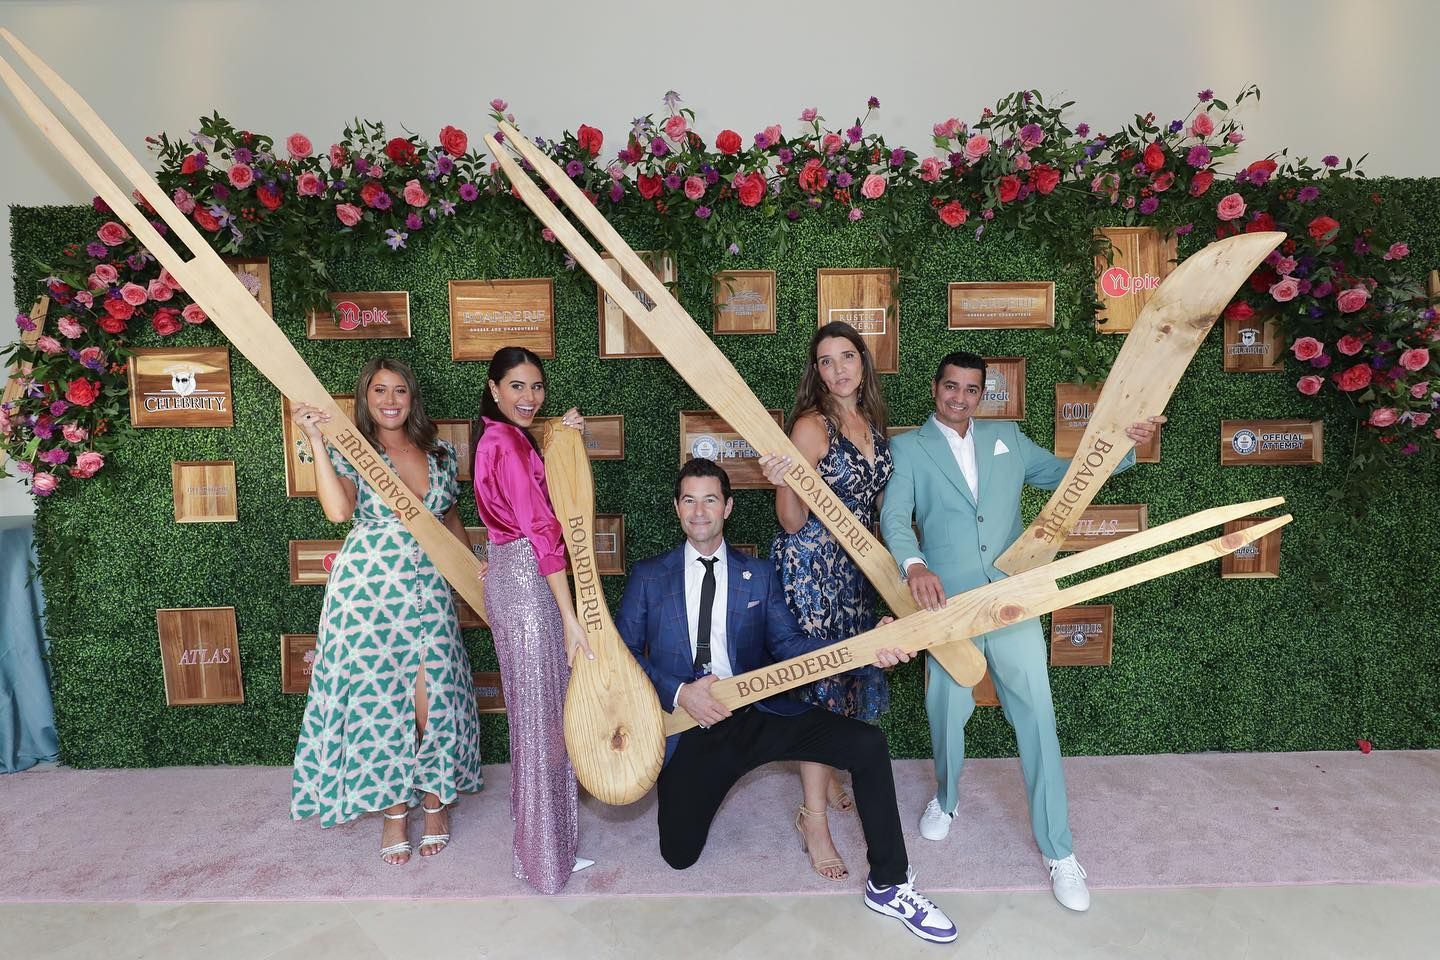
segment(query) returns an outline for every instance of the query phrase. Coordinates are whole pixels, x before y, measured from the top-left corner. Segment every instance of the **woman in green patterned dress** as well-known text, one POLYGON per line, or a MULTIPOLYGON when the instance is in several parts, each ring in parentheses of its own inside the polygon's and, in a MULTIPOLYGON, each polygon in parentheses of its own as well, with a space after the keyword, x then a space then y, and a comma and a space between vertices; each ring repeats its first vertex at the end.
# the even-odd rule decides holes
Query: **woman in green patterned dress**
MULTIPOLYGON (((323 827, 343 823, 370 812, 384 812, 381 859, 393 866, 409 862, 406 814, 418 801, 426 816, 420 856, 434 856, 449 842, 447 805, 482 786, 478 718, 469 662, 461 641, 450 587, 399 519, 340 454, 329 450, 318 425, 329 416, 313 406, 298 404, 291 416, 314 450, 317 493, 328 520, 355 522, 330 570, 306 708, 296 752, 292 782, 292 817, 299 820, 319 813, 323 827)), ((413 372, 399 361, 378 357, 363 368, 356 389, 356 425, 412 492, 424 491, 424 504, 468 547, 468 540, 457 510, 457 453, 425 414, 413 372)))

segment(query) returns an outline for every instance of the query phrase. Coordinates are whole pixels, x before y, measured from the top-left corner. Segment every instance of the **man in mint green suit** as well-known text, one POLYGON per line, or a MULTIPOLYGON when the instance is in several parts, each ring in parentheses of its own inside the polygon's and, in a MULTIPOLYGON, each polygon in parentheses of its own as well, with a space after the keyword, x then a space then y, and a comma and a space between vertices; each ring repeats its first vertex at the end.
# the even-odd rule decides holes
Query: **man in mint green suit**
MULTIPOLYGON (((894 472, 885 490, 881 518, 882 535, 902 568, 917 604, 937 610, 946 598, 1006 577, 993 563, 1021 534, 1020 495, 1025 483, 1053 491, 1063 478, 1070 463, 1035 445, 1013 422, 971 419, 985 392, 985 361, 975 353, 956 352, 943 357, 932 383, 935 412, 920 429, 893 438, 894 472), (920 528, 918 543, 911 520, 920 528)), ((1047 646, 1038 618, 973 638, 986 660, 1004 713, 1016 734, 1035 838, 1049 869, 1056 899, 1072 910, 1089 909, 1085 874, 1073 855, 1065 786, 1048 675, 1047 646)), ((926 703, 932 735, 937 791, 921 818, 921 835, 937 841, 946 838, 958 803, 958 781, 964 761, 964 728, 975 707, 971 689, 955 683, 943 669, 929 664, 926 703)), ((1136 423, 1125 432, 1136 443, 1148 442, 1157 428, 1151 423, 1136 423)), ((1131 450, 1116 471, 1127 469, 1136 461, 1131 450)))

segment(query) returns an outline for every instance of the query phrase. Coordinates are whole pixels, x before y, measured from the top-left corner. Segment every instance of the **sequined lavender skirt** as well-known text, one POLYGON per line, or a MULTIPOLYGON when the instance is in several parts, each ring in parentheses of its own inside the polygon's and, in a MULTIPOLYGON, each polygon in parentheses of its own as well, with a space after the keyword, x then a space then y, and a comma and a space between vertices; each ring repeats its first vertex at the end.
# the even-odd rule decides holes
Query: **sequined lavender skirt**
POLYGON ((578 836, 577 784, 565 747, 563 732, 563 708, 569 676, 561 616, 545 579, 539 574, 533 548, 526 538, 489 547, 489 568, 485 583, 485 599, 500 665, 508 719, 512 778, 511 813, 514 824, 514 874, 545 894, 560 892, 569 878, 575 861, 578 836))

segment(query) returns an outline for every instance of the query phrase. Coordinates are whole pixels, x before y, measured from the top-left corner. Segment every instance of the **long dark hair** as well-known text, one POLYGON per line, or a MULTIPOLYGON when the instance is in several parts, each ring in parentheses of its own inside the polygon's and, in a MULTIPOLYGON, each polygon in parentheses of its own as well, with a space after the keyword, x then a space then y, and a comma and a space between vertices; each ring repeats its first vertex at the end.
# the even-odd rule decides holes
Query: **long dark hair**
POLYGON ((380 440, 368 404, 368 390, 375 375, 382 370, 398 374, 409 392, 411 400, 409 414, 403 426, 404 432, 413 445, 428 454, 435 452, 438 446, 438 428, 425 411, 417 381, 410 367, 402 361, 384 357, 377 357, 368 362, 360 371, 355 391, 355 423, 360 432, 377 450, 384 452, 384 446, 380 440))
POLYGON ((483 386, 479 407, 479 416, 472 422, 471 433, 470 462, 473 468, 475 453, 485 428, 483 417, 508 423, 522 429, 535 451, 540 453, 539 446, 532 435, 503 414, 490 389, 491 382, 498 387, 506 375, 517 366, 528 363, 533 365, 541 371, 542 383, 548 388, 548 382, 541 359, 531 350, 518 346, 504 346, 492 357, 487 372, 487 383, 483 386))
POLYGON ((793 429, 796 422, 803 416, 811 412, 818 412, 839 431, 841 427, 834 401, 820 376, 818 366, 818 347, 823 340, 830 338, 843 338, 854 346, 862 361, 862 377, 857 398, 857 406, 871 424, 883 434, 888 424, 888 409, 881 390, 872 355, 860 334, 850 325, 842 321, 833 321, 820 327, 812 337, 809 347, 806 368, 797 389, 795 401, 786 428, 793 429))

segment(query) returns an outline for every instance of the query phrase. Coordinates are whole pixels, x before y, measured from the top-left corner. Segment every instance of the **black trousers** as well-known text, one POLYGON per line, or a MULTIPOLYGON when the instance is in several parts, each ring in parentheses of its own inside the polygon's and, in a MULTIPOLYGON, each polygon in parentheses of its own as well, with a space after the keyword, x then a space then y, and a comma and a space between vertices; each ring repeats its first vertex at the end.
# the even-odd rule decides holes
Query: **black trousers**
POLYGON ((857 809, 866 841, 871 881, 881 886, 905 882, 908 866, 886 737, 878 727, 817 708, 792 716, 780 716, 749 707, 709 729, 692 728, 681 735, 675 752, 658 777, 658 820, 660 851, 666 862, 675 869, 686 869, 696 862, 704 848, 712 821, 732 786, 748 771, 774 761, 812 761, 851 772, 857 809))

